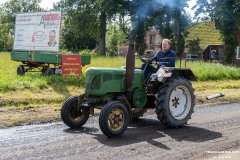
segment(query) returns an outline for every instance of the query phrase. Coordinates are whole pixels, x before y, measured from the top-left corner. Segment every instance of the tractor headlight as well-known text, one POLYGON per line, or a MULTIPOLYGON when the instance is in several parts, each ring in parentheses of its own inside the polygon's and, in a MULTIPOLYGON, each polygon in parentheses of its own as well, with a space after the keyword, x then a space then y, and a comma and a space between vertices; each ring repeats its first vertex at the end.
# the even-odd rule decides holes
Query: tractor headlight
POLYGON ((157 76, 157 80, 160 82, 162 82, 163 78, 170 77, 171 77, 172 73, 170 71, 169 73, 169 68, 159 68, 159 69, 156 74, 157 76))

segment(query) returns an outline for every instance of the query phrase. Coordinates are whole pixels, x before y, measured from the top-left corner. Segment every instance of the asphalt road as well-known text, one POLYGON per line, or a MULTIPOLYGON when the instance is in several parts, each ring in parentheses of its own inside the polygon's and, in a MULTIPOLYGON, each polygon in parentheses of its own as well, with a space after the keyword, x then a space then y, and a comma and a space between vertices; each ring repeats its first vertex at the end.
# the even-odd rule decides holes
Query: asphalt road
POLYGON ((98 116, 91 117, 85 125, 81 129, 75 130, 71 130, 61 122, 37 125, 20 126, 0 130, 0 159, 3 160, 19 159, 17 160, 34 159, 64 159, 68 160, 73 159, 83 160, 88 159, 109 159, 113 160, 126 159, 159 159, 163 160, 188 159, 212 159, 216 160, 221 159, 229 159, 234 160, 240 159, 240 104, 235 103, 233 104, 227 104, 207 106, 200 105, 195 107, 195 111, 189 123, 184 127, 173 129, 165 128, 156 118, 154 111, 151 111, 137 121, 130 125, 122 137, 114 138, 107 138, 100 130, 98 124, 98 116))

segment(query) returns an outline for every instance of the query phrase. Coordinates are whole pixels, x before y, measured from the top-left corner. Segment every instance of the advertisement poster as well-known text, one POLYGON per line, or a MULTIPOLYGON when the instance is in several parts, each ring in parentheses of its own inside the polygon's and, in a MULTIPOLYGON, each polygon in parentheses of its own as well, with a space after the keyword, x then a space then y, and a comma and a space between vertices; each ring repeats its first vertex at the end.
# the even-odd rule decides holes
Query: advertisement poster
POLYGON ((81 75, 82 68, 81 61, 81 55, 69 55, 65 54, 67 55, 62 55, 62 76, 66 78, 71 77, 78 77, 78 79, 81 75))
POLYGON ((61 11, 51 11, 47 12, 38 12, 22 13, 16 14, 15 24, 15 28, 14 43, 13 50, 26 51, 44 51, 59 52, 59 43, 61 27, 61 11))

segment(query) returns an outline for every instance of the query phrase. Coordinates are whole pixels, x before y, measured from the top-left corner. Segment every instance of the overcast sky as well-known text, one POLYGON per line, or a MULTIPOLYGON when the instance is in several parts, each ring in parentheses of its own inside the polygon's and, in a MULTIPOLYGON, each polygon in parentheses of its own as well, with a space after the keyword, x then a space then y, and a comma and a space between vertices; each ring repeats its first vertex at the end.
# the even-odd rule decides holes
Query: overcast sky
MULTIPOLYGON (((42 2, 40 4, 41 8, 43 8, 48 9, 46 8, 51 9, 53 7, 53 3, 59 2, 61 0, 42 0, 42 2)), ((0 0, 0 4, 2 4, 10 0, 0 0)))
POLYGON ((61 0, 42 0, 42 2, 40 4, 41 8, 43 8, 48 9, 46 8, 51 9, 53 7, 53 3, 59 2, 61 0))

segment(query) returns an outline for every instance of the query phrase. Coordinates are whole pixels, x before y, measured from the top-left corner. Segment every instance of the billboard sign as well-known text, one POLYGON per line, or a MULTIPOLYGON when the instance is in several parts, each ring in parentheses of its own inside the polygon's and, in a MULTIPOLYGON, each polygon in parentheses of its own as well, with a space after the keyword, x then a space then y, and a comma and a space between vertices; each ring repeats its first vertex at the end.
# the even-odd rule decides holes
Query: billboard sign
POLYGON ((36 12, 22 13, 16 14, 15 25, 15 30, 14 43, 13 50, 28 51, 47 51, 58 52, 59 50, 59 43, 61 28, 61 11, 50 11, 48 12, 36 12))

